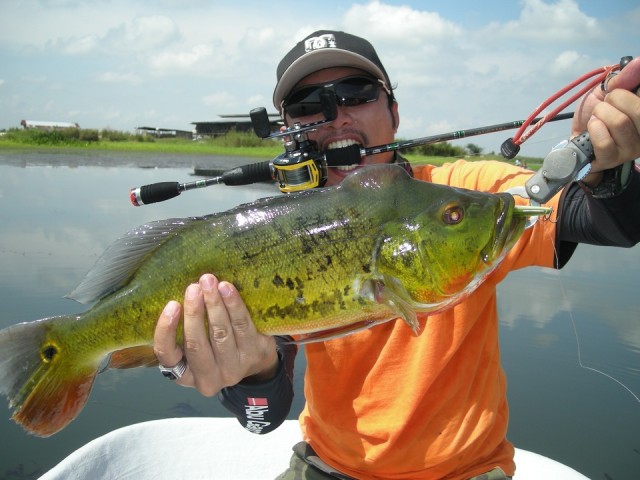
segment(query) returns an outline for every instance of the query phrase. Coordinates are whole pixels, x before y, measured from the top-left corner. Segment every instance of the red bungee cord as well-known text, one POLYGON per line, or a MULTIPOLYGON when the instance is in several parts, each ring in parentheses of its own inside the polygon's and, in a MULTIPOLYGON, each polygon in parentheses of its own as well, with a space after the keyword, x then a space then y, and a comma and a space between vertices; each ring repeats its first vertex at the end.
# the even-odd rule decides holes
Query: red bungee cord
POLYGON ((519 150, 521 144, 523 143, 544 125, 555 117, 563 110, 599 84, 604 86, 608 78, 611 74, 621 69, 621 63, 597 68, 583 75, 558 91, 542 103, 523 123, 516 132, 513 137, 506 140, 502 145, 501 150, 504 157, 510 159, 515 157, 519 150), (592 78, 596 77, 551 111, 542 117, 527 130, 540 112, 564 95, 581 84, 592 78))

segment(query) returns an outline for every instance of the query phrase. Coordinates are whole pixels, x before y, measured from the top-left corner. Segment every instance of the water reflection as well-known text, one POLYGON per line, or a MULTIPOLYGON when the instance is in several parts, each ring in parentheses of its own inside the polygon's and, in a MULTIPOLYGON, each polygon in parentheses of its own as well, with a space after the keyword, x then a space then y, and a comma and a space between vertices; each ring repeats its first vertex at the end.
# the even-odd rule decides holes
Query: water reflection
POLYGON ((574 347, 576 361, 605 372, 614 372, 623 381, 630 384, 635 395, 640 396, 640 384, 638 376, 640 363, 637 356, 640 351, 640 329, 638 322, 640 315, 640 301, 636 300, 633 293, 640 276, 635 266, 640 264, 640 249, 622 250, 580 246, 569 265, 561 272, 544 269, 530 269, 512 274, 513 281, 501 285, 500 290, 504 294, 522 301, 501 303, 501 330, 521 328, 523 321, 536 328, 529 341, 538 348, 552 347, 559 339, 549 332, 551 322, 562 322, 574 330, 574 347), (602 263, 608 263, 608 268, 602 268, 602 263), (523 311, 522 304, 530 308, 523 311))
POLYGON ((503 363, 508 379, 508 393, 511 413, 509 437, 517 446, 549 456, 569 465, 591 478, 632 479, 640 472, 640 402, 640 380, 639 333, 640 303, 636 293, 640 278, 637 268, 640 263, 640 247, 628 250, 601 248, 581 245, 570 263, 560 272, 541 269, 528 269, 511 273, 499 288, 500 333, 503 363))
MULTIPOLYGON (((192 170, 188 168, 172 169, 144 169, 125 167, 105 168, 28 166, 24 168, 0 165, 0 302, 3 306, 0 327, 57 314, 81 312, 87 307, 62 297, 74 288, 108 245, 131 228, 156 219, 203 215, 278 193, 271 185, 257 185, 246 188, 218 186, 187 193, 166 203, 135 208, 129 203, 128 192, 130 187, 161 181, 187 181, 192 170)), ((158 381, 157 369, 107 372, 99 376, 88 403, 77 421, 51 439, 41 439, 26 435, 24 431, 3 416, 0 440, 0 479, 14 471, 26 475, 45 471, 75 449, 99 435, 118 427, 142 421, 182 415, 228 415, 214 399, 206 399, 190 389, 178 389, 168 382, 158 381)))
MULTIPOLYGON (((625 250, 581 246, 570 264, 561 272, 531 268, 512 273, 499 288, 502 354, 509 381, 511 412, 510 437, 518 446, 556 458, 593 478, 633 479, 640 469, 640 405, 628 392, 604 376, 580 367, 574 325, 581 348, 583 365, 596 368, 624 382, 637 395, 640 391, 640 301, 638 297, 640 248, 625 250)), ((105 248, 114 240, 132 227, 157 219, 208 214, 278 192, 270 184, 247 187, 216 186, 185 193, 169 202, 136 208, 129 204, 128 188, 160 181, 189 181, 191 158, 165 159, 165 164, 185 165, 179 168, 88 167, 60 157, 57 164, 75 166, 48 167, 35 160, 2 161, 0 154, 0 327, 51 315, 83 311, 85 307, 62 297, 75 287, 105 248)), ((43 472, 79 446, 106 432, 128 424, 171 416, 228 415, 214 399, 206 399, 195 392, 163 381, 155 369, 107 372, 99 376, 87 406, 78 419, 50 440, 31 437, 9 420, 0 420, 0 479, 12 471, 21 472, 23 479, 43 472)), ((303 360, 296 365, 296 399, 291 418, 301 409, 303 360)), ((128 165, 129 158, 113 160, 115 164, 128 165)))

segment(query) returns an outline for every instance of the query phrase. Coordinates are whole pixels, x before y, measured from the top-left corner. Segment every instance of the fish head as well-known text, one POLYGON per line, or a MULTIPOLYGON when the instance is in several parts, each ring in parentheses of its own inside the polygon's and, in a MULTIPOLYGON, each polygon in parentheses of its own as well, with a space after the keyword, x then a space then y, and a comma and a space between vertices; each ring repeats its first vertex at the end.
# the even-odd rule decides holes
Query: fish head
POLYGON ((376 270, 394 303, 403 302, 405 308, 418 312, 433 312, 442 310, 460 301, 472 291, 499 265, 500 261, 523 233, 526 217, 514 214, 514 198, 508 194, 490 194, 421 182, 425 195, 415 197, 414 202, 424 201, 424 207, 418 207, 415 214, 393 220, 382 225, 375 261, 376 270))

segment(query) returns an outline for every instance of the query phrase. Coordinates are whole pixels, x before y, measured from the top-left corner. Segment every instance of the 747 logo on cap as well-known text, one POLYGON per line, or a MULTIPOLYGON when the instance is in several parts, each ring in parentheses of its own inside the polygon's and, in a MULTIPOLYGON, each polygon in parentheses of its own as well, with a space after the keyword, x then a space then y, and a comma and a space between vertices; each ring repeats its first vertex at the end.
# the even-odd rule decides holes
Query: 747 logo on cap
POLYGON ((319 36, 310 38, 305 41, 305 51, 308 52, 315 50, 326 48, 336 48, 336 42, 334 34, 324 34, 319 36))

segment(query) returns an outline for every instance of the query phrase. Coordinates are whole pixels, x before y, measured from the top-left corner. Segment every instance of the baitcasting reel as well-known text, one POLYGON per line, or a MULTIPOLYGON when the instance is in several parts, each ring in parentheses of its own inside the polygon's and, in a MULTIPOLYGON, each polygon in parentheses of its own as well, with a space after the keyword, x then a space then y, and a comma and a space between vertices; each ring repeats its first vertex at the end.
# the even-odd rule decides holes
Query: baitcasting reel
POLYGON ((328 171, 326 156, 318 151, 317 144, 308 138, 308 133, 325 124, 332 122, 337 117, 337 103, 334 95, 327 91, 320 94, 320 98, 323 109, 324 120, 305 124, 301 124, 297 122, 277 133, 271 133, 270 122, 265 108, 261 107, 251 110, 250 115, 253 128, 257 136, 264 139, 283 138, 285 152, 275 158, 271 162, 275 179, 279 182, 279 190, 286 193, 323 186, 327 179, 328 171))

